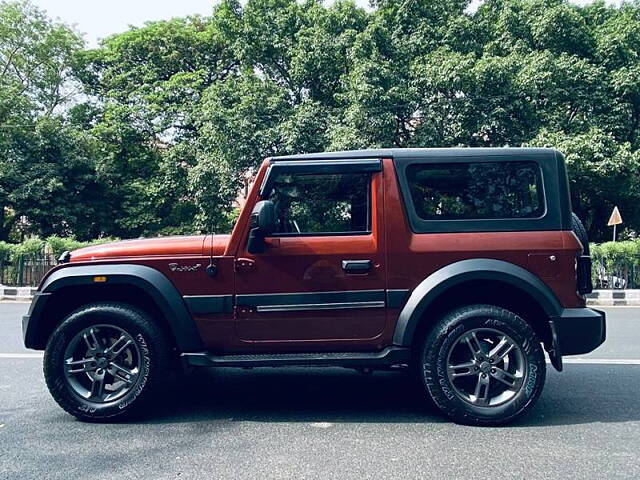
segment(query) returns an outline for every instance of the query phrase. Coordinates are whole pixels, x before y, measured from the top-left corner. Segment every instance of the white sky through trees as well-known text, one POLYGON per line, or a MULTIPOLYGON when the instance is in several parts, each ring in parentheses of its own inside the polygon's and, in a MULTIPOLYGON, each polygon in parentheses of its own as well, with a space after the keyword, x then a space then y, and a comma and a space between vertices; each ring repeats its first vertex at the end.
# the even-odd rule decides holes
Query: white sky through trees
MULTIPOLYGON (((97 47, 99 39, 127 30, 130 25, 141 26, 147 21, 162 20, 194 14, 209 15, 216 0, 66 0, 31 0, 32 3, 45 10, 50 17, 57 18, 67 24, 73 25, 84 37, 89 47, 97 47)), ((355 0, 359 6, 365 7, 369 6, 369 0, 355 0)), ((582 4, 591 3, 591 0, 573 0, 573 3, 582 4)), ((608 3, 619 4, 621 0, 608 0, 608 3)), ((473 0, 472 8, 482 0, 473 0)))

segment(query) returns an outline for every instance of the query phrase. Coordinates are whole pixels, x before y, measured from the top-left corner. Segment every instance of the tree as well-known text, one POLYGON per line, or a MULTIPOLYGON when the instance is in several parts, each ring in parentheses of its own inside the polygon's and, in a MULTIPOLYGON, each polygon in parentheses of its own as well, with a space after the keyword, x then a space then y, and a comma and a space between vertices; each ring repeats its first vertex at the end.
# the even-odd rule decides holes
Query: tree
POLYGON ((474 12, 469 1, 374 0, 372 12, 357 7, 352 0, 340 0, 326 5, 318 0, 223 0, 207 15, 151 23, 108 38, 96 49, 84 50, 78 36, 69 28, 51 21, 27 2, 0 5, 0 210, 6 217, 0 238, 7 238, 14 219, 26 215, 32 232, 123 237, 229 229, 239 189, 266 156, 346 148, 551 145, 564 151, 569 165, 574 208, 585 221, 593 241, 606 239, 605 217, 612 204, 620 205, 628 228, 639 232, 638 154, 640 141, 640 4, 635 1, 612 7, 600 0, 583 7, 565 0, 485 0, 474 12), (87 191, 99 192, 101 209, 94 201, 87 191))
POLYGON ((566 159, 570 181, 572 207, 579 217, 587 221, 586 226, 590 232, 591 238, 606 240, 611 236, 607 222, 615 205, 623 212, 626 225, 636 226, 640 224, 640 210, 638 206, 640 187, 640 151, 632 149, 629 142, 619 143, 612 134, 597 128, 592 128, 585 133, 571 134, 542 130, 530 144, 537 146, 553 146, 563 152, 566 159))
POLYGON ((87 133, 66 125, 60 119, 45 116, 36 121, 34 131, 23 140, 15 142, 2 165, 1 179, 10 192, 7 196, 11 206, 18 215, 25 216, 27 221, 27 233, 37 234, 43 238, 53 234, 74 235, 80 238, 95 238, 102 233, 99 226, 109 217, 103 201, 105 197, 104 186, 97 182, 94 161, 96 154, 96 141, 87 133))
POLYGON ((75 195, 81 195, 91 176, 91 160, 87 156, 90 140, 63 126, 58 119, 59 110, 74 96, 75 88, 71 70, 74 54, 83 46, 80 37, 67 26, 51 21, 40 11, 26 2, 0 3, 0 240, 7 239, 17 219, 26 215, 29 232, 47 234, 57 229, 68 231, 87 218, 80 213, 85 207, 64 201, 75 195), (67 165, 63 154, 72 155, 67 165))

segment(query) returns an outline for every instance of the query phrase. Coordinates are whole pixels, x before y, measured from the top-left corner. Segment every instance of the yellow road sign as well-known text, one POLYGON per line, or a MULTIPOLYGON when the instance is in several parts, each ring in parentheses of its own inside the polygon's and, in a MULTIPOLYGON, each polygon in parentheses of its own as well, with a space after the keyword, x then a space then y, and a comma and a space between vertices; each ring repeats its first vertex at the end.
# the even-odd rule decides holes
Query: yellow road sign
POLYGON ((615 206, 612 213, 607 225, 610 226, 618 225, 623 223, 620 213, 617 206, 615 206))

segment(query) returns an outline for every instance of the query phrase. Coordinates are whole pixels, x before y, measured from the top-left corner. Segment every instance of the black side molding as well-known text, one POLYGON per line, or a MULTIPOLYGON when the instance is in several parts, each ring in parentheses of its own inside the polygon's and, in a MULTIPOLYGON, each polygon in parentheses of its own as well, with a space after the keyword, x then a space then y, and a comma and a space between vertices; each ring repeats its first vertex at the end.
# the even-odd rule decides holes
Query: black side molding
POLYGON ((409 295, 409 289, 389 289, 386 291, 387 295, 387 308, 400 308, 404 307, 409 295))
POLYGON ((332 291, 324 292, 305 292, 270 294, 243 294, 235 296, 237 306, 254 307, 259 311, 288 311, 353 308, 385 308, 385 290, 375 290, 332 291))
POLYGON ((233 310, 233 295, 214 295, 210 296, 206 295, 194 295, 192 296, 183 296, 184 300, 192 314, 203 314, 226 313, 231 313, 233 310))

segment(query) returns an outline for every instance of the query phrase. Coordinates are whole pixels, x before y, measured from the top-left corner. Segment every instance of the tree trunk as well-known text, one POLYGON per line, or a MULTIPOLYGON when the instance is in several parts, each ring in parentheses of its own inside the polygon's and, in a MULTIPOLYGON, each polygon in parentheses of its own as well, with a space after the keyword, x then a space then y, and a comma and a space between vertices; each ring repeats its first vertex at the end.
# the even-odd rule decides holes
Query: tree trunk
POLYGON ((7 241, 8 239, 8 231, 6 231, 5 226, 5 208, 4 204, 0 203, 0 241, 7 241))

